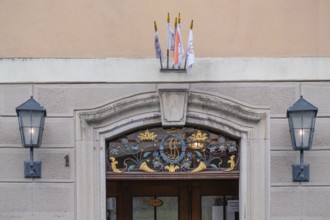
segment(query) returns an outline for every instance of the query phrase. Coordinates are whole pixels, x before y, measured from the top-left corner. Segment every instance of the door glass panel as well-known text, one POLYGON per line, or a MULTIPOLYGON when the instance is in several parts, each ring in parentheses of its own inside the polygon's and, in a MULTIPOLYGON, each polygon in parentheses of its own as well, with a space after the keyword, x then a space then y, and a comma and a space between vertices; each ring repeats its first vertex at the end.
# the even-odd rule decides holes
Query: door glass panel
POLYGON ((117 220, 117 212, 116 197, 111 197, 107 198, 107 220, 117 220))
POLYGON ((239 202, 238 197, 230 196, 202 196, 201 206, 202 210, 202 220, 239 220, 239 202))
POLYGON ((178 198, 176 197, 133 197, 132 201, 133 203, 133 220, 170 220, 168 219, 174 220, 178 220, 178 198))
POLYGON ((149 205, 148 201, 153 198, 151 197, 133 197, 132 201, 133 203, 133 220, 149 220, 154 218, 154 207, 150 205, 149 205))
POLYGON ((162 199, 163 205, 158 207, 157 208, 157 220, 178 220, 178 198, 176 197, 158 197, 161 201, 162 199))
POLYGON ((201 206, 202 210, 202 220, 225 220, 224 215, 224 200, 223 196, 202 196, 202 202, 201 206))
POLYGON ((238 220, 239 218, 239 200, 237 196, 227 196, 225 197, 226 201, 226 220, 238 220))

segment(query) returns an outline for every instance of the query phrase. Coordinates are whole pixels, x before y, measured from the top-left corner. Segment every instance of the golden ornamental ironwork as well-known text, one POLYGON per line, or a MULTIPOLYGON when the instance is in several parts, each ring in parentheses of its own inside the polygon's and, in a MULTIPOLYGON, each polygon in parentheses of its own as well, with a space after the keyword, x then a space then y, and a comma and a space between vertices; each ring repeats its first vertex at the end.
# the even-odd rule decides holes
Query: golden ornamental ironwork
POLYGON ((235 167, 236 164, 234 158, 235 160, 235 155, 231 155, 230 158, 230 160, 228 160, 229 165, 230 164, 229 168, 228 168, 224 171, 232 171, 235 167))
POLYGON ((237 141, 223 135, 190 127, 168 129, 160 128, 151 128, 142 132, 141 131, 134 133, 109 141, 109 146, 107 150, 108 156, 108 170, 114 173, 139 172, 155 173, 166 172, 172 173, 177 172, 195 173, 212 171, 225 172, 239 171, 239 146, 237 141))
POLYGON ((164 168, 164 169, 169 171, 170 172, 175 172, 181 168, 177 165, 171 164, 170 165, 166 165, 164 168))
POLYGON ((191 135, 191 139, 194 141, 200 142, 204 142, 208 137, 207 133, 203 132, 199 130, 196 132, 197 133, 191 135))
POLYGON ((139 134, 138 139, 139 137, 140 141, 155 141, 157 136, 154 132, 149 132, 151 131, 147 130, 139 134))
POLYGON ((148 167, 147 163, 145 162, 144 162, 140 165, 139 169, 146 172, 150 173, 155 172, 155 171, 148 167))
POLYGON ((205 163, 202 161, 201 160, 198 166, 198 167, 191 171, 191 173, 196 173, 201 171, 207 168, 205 163))
POLYGON ((114 172, 119 173, 123 172, 121 171, 117 168, 118 161, 117 163, 116 159, 113 157, 108 158, 111 160, 111 167, 113 171, 114 172))
POLYGON ((193 149, 202 149, 204 146, 203 142, 205 142, 206 141, 208 137, 207 133, 203 132, 199 130, 198 131, 190 136, 191 142, 192 140, 191 147, 193 149))

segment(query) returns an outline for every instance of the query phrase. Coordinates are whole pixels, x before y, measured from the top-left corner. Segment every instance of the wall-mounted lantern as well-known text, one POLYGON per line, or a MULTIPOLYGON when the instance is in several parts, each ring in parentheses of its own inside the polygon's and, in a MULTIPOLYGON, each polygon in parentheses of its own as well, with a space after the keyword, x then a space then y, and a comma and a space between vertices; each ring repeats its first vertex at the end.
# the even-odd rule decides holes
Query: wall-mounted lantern
POLYGON ((308 102, 301 96, 299 100, 292 106, 287 110, 287 116, 289 124, 290 134, 291 136, 292 146, 294 150, 300 150, 300 164, 292 164, 293 182, 305 182, 309 181, 309 165, 304 165, 304 155, 303 157, 304 150, 308 150, 311 149, 312 145, 316 116, 319 109, 308 102))
POLYGON ((44 123, 46 115, 46 109, 33 99, 32 95, 31 98, 16 108, 19 123, 19 127, 21 138, 21 140, 23 147, 30 148, 30 161, 24 161, 24 168, 25 178, 41 178, 41 161, 33 161, 33 148, 39 148, 41 144, 44 127, 44 123))

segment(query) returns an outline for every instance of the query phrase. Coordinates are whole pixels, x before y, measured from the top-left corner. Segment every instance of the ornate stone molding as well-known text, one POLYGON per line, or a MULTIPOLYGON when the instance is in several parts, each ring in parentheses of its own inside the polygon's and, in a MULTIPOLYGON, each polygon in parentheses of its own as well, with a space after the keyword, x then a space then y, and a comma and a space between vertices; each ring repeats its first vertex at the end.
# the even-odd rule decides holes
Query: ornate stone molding
POLYGON ((149 109, 149 111, 154 108, 159 109, 159 99, 158 94, 154 93, 145 93, 141 94, 116 101, 97 109, 79 112, 80 121, 84 121, 86 123, 91 125, 94 124, 102 124, 110 118, 115 116, 119 114, 124 115, 128 112, 133 111, 136 109, 149 109))
POLYGON ((198 109, 198 111, 202 110, 206 113, 211 113, 223 118, 231 117, 232 118, 237 118, 244 121, 249 122, 257 123, 266 116, 264 112, 259 113, 257 109, 249 107, 244 104, 230 101, 221 97, 199 92, 191 92, 189 95, 189 101, 188 112, 193 111, 193 109, 198 109))

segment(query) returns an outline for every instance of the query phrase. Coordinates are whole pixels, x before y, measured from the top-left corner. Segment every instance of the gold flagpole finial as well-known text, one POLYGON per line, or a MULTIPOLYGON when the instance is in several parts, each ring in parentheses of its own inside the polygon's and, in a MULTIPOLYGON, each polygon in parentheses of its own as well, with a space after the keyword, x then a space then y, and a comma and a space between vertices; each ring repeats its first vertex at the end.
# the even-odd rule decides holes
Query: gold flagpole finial
POLYGON ((155 20, 154 22, 154 28, 156 32, 157 30, 157 25, 155 20))
POLYGON ((177 27, 177 23, 178 19, 176 17, 175 19, 175 29, 177 27))
POLYGON ((178 22, 180 25, 181 21, 181 17, 179 12, 178 18, 178 22))
POLYGON ((191 20, 190 30, 191 29, 193 29, 193 20, 191 20))
POLYGON ((167 17, 167 23, 170 23, 170 16, 168 12, 167 17))

